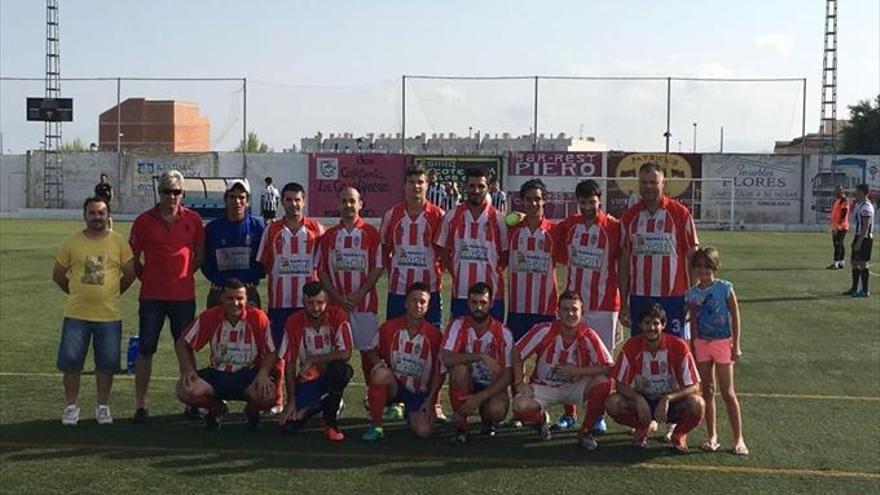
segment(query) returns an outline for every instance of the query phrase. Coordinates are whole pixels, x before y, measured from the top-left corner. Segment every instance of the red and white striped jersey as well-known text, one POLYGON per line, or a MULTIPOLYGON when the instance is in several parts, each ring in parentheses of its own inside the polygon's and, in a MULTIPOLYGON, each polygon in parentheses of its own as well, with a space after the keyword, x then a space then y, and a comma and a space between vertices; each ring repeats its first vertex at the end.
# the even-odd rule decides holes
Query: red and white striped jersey
POLYGON ((199 351, 210 342, 210 367, 225 372, 233 372, 258 366, 263 355, 274 352, 275 348, 271 335, 268 316, 258 308, 248 306, 243 310, 238 322, 232 324, 225 318, 225 310, 221 305, 204 311, 182 332, 182 337, 194 351, 199 351))
POLYGON ((658 349, 651 352, 642 333, 629 339, 624 345, 612 374, 613 378, 617 381, 631 386, 640 393, 647 396, 654 397, 670 393, 700 382, 695 361, 685 340, 670 334, 661 333, 658 349))
MULTIPOLYGON (((478 354, 487 354, 493 358, 501 368, 512 368, 513 336, 509 329, 500 322, 492 318, 487 329, 480 332, 474 328, 475 324, 471 317, 465 316, 456 319, 448 325, 443 342, 443 350, 455 353, 478 354)), ((488 385, 494 382, 490 371, 483 361, 477 361, 470 364, 472 381, 484 385, 488 385)))
POLYGON ((317 328, 308 319, 305 311, 299 311, 288 317, 284 325, 284 332, 282 341, 277 351, 278 357, 289 363, 299 360, 299 364, 302 372, 304 361, 311 356, 318 356, 334 352, 349 351, 353 348, 351 328, 347 315, 344 311, 338 308, 328 306, 323 319, 317 328))
POLYGON ((530 229, 524 221, 509 231, 509 252, 508 275, 510 280, 509 305, 509 313, 518 313, 552 315, 556 314, 557 298, 557 285, 555 267, 553 256, 555 243, 552 234, 553 224, 546 217, 535 230, 530 229))
POLYGON ((409 332, 406 327, 406 316, 385 321, 380 327, 370 347, 376 350, 382 360, 386 362, 394 374, 399 384, 405 387, 409 391, 415 393, 426 393, 432 377, 439 377, 441 364, 440 355, 443 336, 440 329, 424 320, 418 332, 414 335, 409 332))
POLYGON ((622 247, 630 252, 630 294, 640 296, 664 297, 684 295, 688 287, 688 279, 687 252, 699 244, 693 219, 688 209, 680 203, 665 196, 661 198, 658 209, 652 214, 648 211, 644 202, 640 202, 626 211, 621 218, 622 238, 622 247))
POLYGON ((384 266, 389 273, 388 282, 388 291, 392 294, 405 295, 407 287, 415 282, 424 282, 433 293, 441 290, 441 272, 440 259, 435 250, 435 242, 439 233, 444 213, 442 209, 429 202, 425 203, 422 213, 413 219, 407 212, 406 203, 402 202, 396 205, 383 216, 380 230, 383 247, 384 266))
MULTIPOLYGON (((354 294, 367 281, 369 274, 373 269, 382 267, 381 256, 381 245, 379 231, 359 217, 350 231, 341 223, 329 229, 319 241, 318 258, 319 269, 327 273, 334 288, 344 295, 354 294)), ((354 310, 358 312, 377 313, 379 308, 375 284, 354 310)))
POLYGON ((600 211, 594 222, 587 226, 582 215, 578 214, 570 216, 555 226, 554 235, 556 242, 555 262, 567 265, 567 289, 579 292, 584 302, 584 311, 618 311, 620 307, 620 297, 618 283, 617 266, 620 254, 620 222, 612 216, 600 211))
POLYGON ((562 386, 573 381, 557 371, 557 365, 569 365, 577 367, 598 366, 613 366, 613 358, 596 333, 583 322, 579 325, 573 338, 567 344, 562 332, 561 321, 537 324, 516 343, 515 351, 524 362, 532 355, 536 355, 536 363, 529 381, 530 383, 554 387, 562 386))
POLYGON ((302 288, 305 283, 317 280, 316 259, 318 240, 325 232, 324 226, 312 219, 304 217, 300 226, 296 231, 292 230, 286 218, 270 224, 265 230, 258 249, 257 258, 263 266, 268 278, 268 308, 300 308, 304 306, 302 288))
POLYGON ((483 211, 475 219, 466 202, 445 214, 436 244, 442 248, 448 250, 451 256, 451 275, 453 280, 452 299, 466 299, 469 288, 477 282, 484 282, 491 286, 496 300, 504 300, 503 255, 507 250, 508 235, 506 226, 500 213, 487 202, 483 206, 483 211))

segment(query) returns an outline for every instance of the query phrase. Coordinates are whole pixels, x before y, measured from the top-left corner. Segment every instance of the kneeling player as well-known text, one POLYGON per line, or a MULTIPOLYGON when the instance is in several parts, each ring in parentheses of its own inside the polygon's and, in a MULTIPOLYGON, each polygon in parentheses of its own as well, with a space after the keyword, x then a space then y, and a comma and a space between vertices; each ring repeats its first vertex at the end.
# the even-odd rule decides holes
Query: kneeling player
POLYGON ((278 420, 286 434, 295 434, 308 419, 319 412, 323 413, 325 437, 336 442, 344 440, 344 436, 338 427, 337 417, 344 390, 354 374, 348 362, 351 356, 352 342, 351 328, 346 314, 339 308, 328 308, 327 295, 319 282, 313 281, 303 285, 304 310, 289 316, 284 327, 284 334, 278 352, 278 357, 286 361, 285 379, 288 401, 278 420))
POLYGON ((209 409, 205 419, 207 428, 215 430, 220 428, 220 417, 225 411, 224 400, 235 400, 248 401, 245 410, 249 426, 253 430, 259 429, 260 411, 273 407, 274 401, 274 385, 270 377, 275 361, 274 346, 269 329, 269 319, 260 309, 247 305, 247 287, 240 281, 231 277, 224 285, 221 305, 206 310, 183 331, 175 346, 180 368, 180 376, 177 386, 177 394, 180 401, 190 406, 209 409), (211 352, 210 363, 208 367, 196 371, 194 352, 199 350, 209 343, 211 352))
POLYGON ((641 332, 628 340, 624 345, 612 375, 615 381, 615 393, 611 394, 606 401, 607 412, 619 423, 634 428, 633 444, 645 448, 652 420, 676 424, 671 437, 673 447, 680 452, 687 451, 687 433, 699 424, 703 416, 705 404, 700 394, 699 377, 693 356, 686 341, 663 331, 667 322, 665 310, 657 303, 642 314, 639 323, 641 332))
POLYGON ((482 432, 494 437, 496 425, 506 416, 509 405, 508 388, 511 382, 513 338, 511 333, 502 323, 491 316, 492 290, 486 283, 478 282, 469 289, 467 303, 470 315, 456 319, 447 328, 443 348, 443 363, 449 371, 449 396, 454 410, 457 432, 453 440, 462 443, 467 442, 467 416, 479 412, 482 420, 482 432))
POLYGON ((382 324, 367 353, 371 374, 371 379, 368 388, 368 403, 373 424, 363 435, 362 440, 372 443, 383 438, 383 411, 387 404, 400 403, 405 404, 405 415, 411 431, 418 437, 427 438, 431 433, 434 417, 435 403, 441 383, 440 364, 440 352, 442 337, 441 330, 425 320, 431 295, 428 286, 419 281, 408 286, 405 302, 406 314, 382 324))
POLYGON ((560 295, 558 305, 559 320, 555 322, 538 324, 517 342, 513 358, 514 364, 513 369, 516 395, 513 406, 515 418, 521 421, 537 424, 545 441, 550 439, 550 420, 547 408, 554 404, 583 404, 586 412, 581 431, 581 445, 588 450, 595 450, 598 445, 589 429, 604 412, 604 405, 612 384, 608 377, 613 363, 612 357, 599 336, 583 322, 583 301, 576 291, 565 291, 560 295), (524 382, 524 363, 533 355, 537 356, 534 370, 528 384, 524 382))

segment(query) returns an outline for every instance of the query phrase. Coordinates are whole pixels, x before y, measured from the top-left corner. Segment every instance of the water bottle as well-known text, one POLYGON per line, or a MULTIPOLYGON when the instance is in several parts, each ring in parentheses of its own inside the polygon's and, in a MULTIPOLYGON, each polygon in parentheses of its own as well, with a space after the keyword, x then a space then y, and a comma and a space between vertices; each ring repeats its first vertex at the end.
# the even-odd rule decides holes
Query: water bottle
POLYGON ((138 354, 139 348, 139 335, 132 335, 129 339, 127 354, 127 374, 135 374, 135 362, 138 354))

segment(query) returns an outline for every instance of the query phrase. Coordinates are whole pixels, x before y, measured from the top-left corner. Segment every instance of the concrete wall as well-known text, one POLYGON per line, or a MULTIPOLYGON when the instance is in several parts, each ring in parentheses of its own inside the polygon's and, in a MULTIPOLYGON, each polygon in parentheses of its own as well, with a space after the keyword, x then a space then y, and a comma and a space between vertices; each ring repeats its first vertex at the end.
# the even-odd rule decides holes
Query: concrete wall
MULTIPOLYGON (((180 170, 185 176, 210 177, 247 177, 252 187, 255 206, 266 176, 271 176, 280 190, 286 182, 296 181, 309 188, 309 153, 274 153, 248 154, 246 171, 240 153, 126 153, 120 156, 113 152, 83 152, 62 155, 65 179, 63 208, 80 209, 84 199, 91 195, 101 173, 107 173, 116 193, 112 207, 115 213, 138 213, 152 206, 155 200, 153 178, 170 169, 180 170)), ((748 224, 795 224, 825 224, 828 214, 817 208, 813 182, 818 170, 818 157, 810 157, 802 168, 800 156, 749 154, 703 154, 701 176, 705 178, 729 178, 735 186, 735 222, 748 224)), ((43 155, 38 151, 23 155, 0 155, 0 211, 9 212, 24 208, 43 208, 43 155)), ((873 196, 880 190, 880 156, 841 156, 838 170, 849 174, 853 183, 865 181, 871 185, 873 196)), ((730 184, 706 181, 703 190, 704 219, 712 220, 712 211, 717 211, 719 221, 728 219, 730 184)), ((536 174, 543 177, 553 191, 567 193, 586 172, 571 174, 542 169, 536 174)), ((510 173, 508 160, 505 156, 501 181, 511 191, 527 178, 526 171, 510 173)), ((608 153, 601 153, 601 159, 591 161, 599 170, 591 172, 603 176, 609 176, 608 153)), ((561 205, 566 199, 554 196, 552 201, 561 205)))
MULTIPOLYGON (((98 181, 101 173, 107 173, 114 189, 118 189, 119 179, 119 171, 117 154, 108 152, 81 152, 61 154, 64 182, 64 208, 80 209, 84 200, 94 194, 94 188, 98 181)), ((27 156, 27 181, 28 187, 27 208, 44 208, 43 193, 43 151, 31 151, 27 156)), ((120 205, 116 199, 111 207, 114 211, 118 210, 120 205)))
POLYGON ((0 155, 0 212, 13 212, 19 209, 27 207, 27 155, 0 155))

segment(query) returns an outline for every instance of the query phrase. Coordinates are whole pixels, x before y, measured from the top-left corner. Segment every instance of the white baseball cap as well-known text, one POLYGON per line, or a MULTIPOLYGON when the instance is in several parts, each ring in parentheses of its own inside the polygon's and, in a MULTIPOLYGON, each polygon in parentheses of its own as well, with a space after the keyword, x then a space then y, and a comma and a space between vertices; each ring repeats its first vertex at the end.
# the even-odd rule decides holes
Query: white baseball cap
POLYGON ((249 195, 251 194, 249 183, 247 179, 235 179, 228 183, 226 188, 226 192, 230 192, 237 186, 242 188, 249 195))

